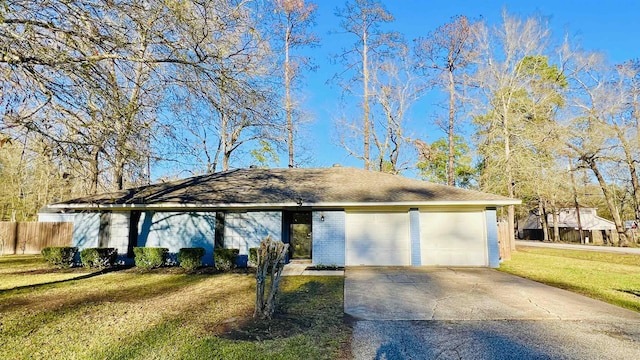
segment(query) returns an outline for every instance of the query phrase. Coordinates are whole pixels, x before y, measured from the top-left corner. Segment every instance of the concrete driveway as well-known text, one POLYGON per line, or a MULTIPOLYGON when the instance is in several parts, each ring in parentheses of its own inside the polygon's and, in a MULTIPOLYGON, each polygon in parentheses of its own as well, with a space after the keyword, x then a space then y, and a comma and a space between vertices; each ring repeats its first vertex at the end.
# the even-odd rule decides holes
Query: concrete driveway
POLYGON ((577 359, 590 358, 640 358, 640 314, 572 293, 490 269, 450 268, 393 268, 364 267, 348 268, 345 274, 345 312, 355 318, 352 351, 356 359, 486 359, 553 358, 577 359))

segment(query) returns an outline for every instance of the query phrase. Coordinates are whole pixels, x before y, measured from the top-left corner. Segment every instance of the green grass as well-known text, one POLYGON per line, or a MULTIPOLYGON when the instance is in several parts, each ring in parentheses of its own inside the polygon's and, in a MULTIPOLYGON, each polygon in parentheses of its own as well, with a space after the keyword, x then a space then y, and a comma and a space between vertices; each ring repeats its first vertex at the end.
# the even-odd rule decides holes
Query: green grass
POLYGON ((89 274, 93 271, 91 270, 82 268, 66 269, 53 269, 43 260, 42 256, 26 255, 6 255, 0 257, 0 290, 4 290, 24 286, 47 283, 66 280, 89 274))
POLYGON ((55 272, 50 279, 43 274, 29 275, 30 268, 44 273, 46 268, 41 267, 41 257, 7 257, 0 258, 0 296, 0 359, 46 358, 51 359, 288 359, 296 358, 329 359, 349 357, 348 348, 351 329, 343 320, 343 279, 339 277, 291 277, 283 279, 276 317, 269 321, 257 321, 252 318, 255 295, 255 282, 253 274, 241 272, 218 274, 187 274, 175 269, 141 273, 134 270, 122 270, 85 278, 62 281, 55 272), (17 268, 24 273, 20 287, 5 286, 5 279, 12 277, 17 268))
POLYGON ((503 262, 499 270, 550 285, 575 292, 633 310, 640 311, 640 255, 619 254, 589 251, 567 250, 527 247, 518 247, 518 251, 512 254, 512 260, 503 262))

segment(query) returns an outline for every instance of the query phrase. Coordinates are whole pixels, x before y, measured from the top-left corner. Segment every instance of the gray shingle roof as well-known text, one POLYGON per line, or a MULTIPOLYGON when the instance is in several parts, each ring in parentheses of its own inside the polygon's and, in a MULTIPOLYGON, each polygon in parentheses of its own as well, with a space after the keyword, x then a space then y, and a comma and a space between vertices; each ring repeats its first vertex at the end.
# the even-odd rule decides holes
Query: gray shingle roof
POLYGON ((301 203, 305 206, 369 206, 374 205, 413 204, 417 205, 435 203, 498 205, 516 204, 520 201, 501 196, 452 187, 388 174, 345 167, 333 167, 331 168, 261 169, 238 169, 147 186, 116 192, 84 197, 51 205, 56 208, 107 207, 204 207, 208 208, 225 207, 295 206, 301 203))

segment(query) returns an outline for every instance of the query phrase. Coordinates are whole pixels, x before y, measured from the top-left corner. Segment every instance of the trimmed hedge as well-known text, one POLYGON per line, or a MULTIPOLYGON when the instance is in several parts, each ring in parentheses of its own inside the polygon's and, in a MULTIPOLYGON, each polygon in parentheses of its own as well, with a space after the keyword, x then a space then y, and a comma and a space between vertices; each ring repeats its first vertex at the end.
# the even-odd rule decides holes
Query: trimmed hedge
POLYGON ((239 253, 239 249, 235 249, 216 248, 214 251, 214 262, 216 269, 222 271, 226 271, 230 270, 236 266, 236 261, 238 257, 239 253))
POLYGON ((84 267, 97 268, 106 268, 114 266, 116 262, 118 254, 117 249, 113 248, 88 248, 80 251, 80 258, 81 262, 84 267))
POLYGON ((61 268, 71 268, 74 264, 74 259, 78 251, 78 247, 45 247, 41 252, 46 262, 53 266, 61 268))
POLYGON ((181 267, 189 271, 195 270, 197 268, 202 265, 202 258, 206 252, 204 248, 200 247, 194 248, 181 248, 178 253, 177 259, 181 267))
POLYGON ((258 259, 257 256, 259 248, 250 248, 249 251, 248 262, 248 266, 251 267, 257 267, 258 263, 258 259))
POLYGON ((134 247, 135 265, 142 269, 149 269, 158 268, 164 266, 166 262, 168 253, 168 248, 152 247, 134 247))

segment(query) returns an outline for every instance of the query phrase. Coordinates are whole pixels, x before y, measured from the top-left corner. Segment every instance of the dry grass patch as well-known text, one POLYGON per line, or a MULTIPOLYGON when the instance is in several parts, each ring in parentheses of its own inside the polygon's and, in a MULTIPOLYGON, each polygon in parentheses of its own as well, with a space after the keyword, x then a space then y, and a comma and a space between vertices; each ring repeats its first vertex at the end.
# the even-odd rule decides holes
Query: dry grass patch
POLYGON ((279 305, 280 315, 270 322, 255 322, 252 318, 255 295, 255 276, 249 273, 207 274, 186 274, 169 269, 164 272, 139 273, 133 270, 118 271, 81 279, 0 291, 0 358, 22 359, 33 358, 62 359, 190 359, 225 358, 248 359, 324 358, 329 359, 343 356, 351 330, 342 320, 343 278, 321 278, 307 277, 287 278, 283 283, 282 300, 279 305))
POLYGON ((640 255, 619 254, 589 251, 551 249, 519 246, 518 251, 512 254, 512 260, 503 262, 499 270, 550 285, 575 292, 633 310, 640 311, 640 261, 640 255))

